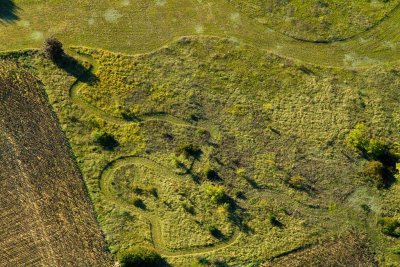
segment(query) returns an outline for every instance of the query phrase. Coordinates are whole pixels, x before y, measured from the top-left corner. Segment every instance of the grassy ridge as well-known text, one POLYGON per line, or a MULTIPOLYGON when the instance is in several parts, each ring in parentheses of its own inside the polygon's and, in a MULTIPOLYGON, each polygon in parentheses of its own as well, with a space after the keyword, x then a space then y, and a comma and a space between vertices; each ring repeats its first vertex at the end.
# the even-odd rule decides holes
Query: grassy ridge
POLYGON ((382 216, 395 217, 399 203, 397 182, 385 191, 378 191, 361 171, 366 161, 344 144, 345 135, 359 122, 364 122, 375 137, 393 143, 399 140, 398 87, 398 67, 394 64, 355 70, 346 70, 317 67, 282 58, 231 40, 205 37, 199 38, 185 37, 151 53, 134 56, 115 54, 106 51, 83 48, 76 50, 90 55, 97 66, 95 73, 98 82, 79 86, 77 93, 85 106, 71 99, 70 90, 76 79, 37 55, 19 57, 16 61, 38 73, 46 86, 50 100, 66 132, 83 173, 102 225, 113 252, 136 246, 155 246, 154 238, 161 238, 167 249, 176 253, 169 261, 179 266, 186 266, 200 256, 215 260, 223 256, 231 265, 263 261, 338 235, 354 231, 365 233, 381 264, 395 263, 399 258, 392 252, 399 242, 381 233, 377 221, 382 216), (143 157, 175 173, 172 177, 160 168, 128 161, 108 172, 113 196, 128 203, 123 205, 110 201, 99 184, 102 172, 111 161, 128 156, 143 157), (93 133, 100 131, 112 134, 120 144, 112 150, 106 150, 94 142, 93 133), (237 226, 242 235, 236 242, 224 249, 195 253, 201 246, 217 246, 222 241, 231 237, 237 226), (199 147, 202 153, 195 159, 180 148, 189 145, 199 147), (203 130, 193 127, 201 123, 218 126, 219 138, 213 138, 212 129, 203 130), (162 224, 155 236, 149 219, 155 213, 162 224), (181 249, 192 251, 191 255, 179 253, 181 249), (159 116, 158 119, 146 121, 147 116, 159 116), (158 192, 155 198, 153 187, 158 192), (299 187, 295 181, 303 183, 299 187))

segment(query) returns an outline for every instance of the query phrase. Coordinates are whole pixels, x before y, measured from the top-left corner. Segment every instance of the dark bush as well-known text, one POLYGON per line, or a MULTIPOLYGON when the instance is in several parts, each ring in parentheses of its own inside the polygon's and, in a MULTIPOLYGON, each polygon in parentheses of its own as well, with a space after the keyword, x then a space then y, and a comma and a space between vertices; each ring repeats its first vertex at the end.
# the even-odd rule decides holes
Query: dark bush
POLYGON ((282 227, 283 225, 277 218, 274 214, 270 214, 269 219, 269 220, 271 224, 272 225, 278 227, 282 227))
POLYGON ((214 226, 210 226, 209 229, 210 234, 214 237, 219 239, 223 239, 224 238, 224 234, 216 227, 214 226))
POLYGON ((146 208, 146 206, 142 199, 139 198, 135 198, 133 201, 133 205, 138 208, 145 210, 146 208))
POLYGON ((140 248, 137 248, 125 251, 118 254, 118 259, 122 267, 160 267, 169 266, 165 260, 158 254, 154 251, 148 249, 140 248))
POLYGON ((218 173, 217 172, 217 171, 207 168, 205 171, 205 175, 209 180, 216 181, 221 180, 221 179, 218 173))
POLYGON ((63 58, 65 54, 64 52, 62 43, 56 38, 55 37, 51 37, 46 39, 43 45, 43 52, 45 57, 53 61, 58 61, 63 58))
POLYGON ((112 150, 120 144, 118 142, 112 134, 107 133, 100 131, 96 131, 92 133, 92 137, 95 143, 99 144, 101 146, 105 149, 110 150, 112 150))
POLYGON ((192 144, 188 144, 190 145, 183 145, 179 146, 177 150, 178 154, 182 154, 182 153, 187 157, 199 158, 202 154, 202 152, 201 148, 192 144))

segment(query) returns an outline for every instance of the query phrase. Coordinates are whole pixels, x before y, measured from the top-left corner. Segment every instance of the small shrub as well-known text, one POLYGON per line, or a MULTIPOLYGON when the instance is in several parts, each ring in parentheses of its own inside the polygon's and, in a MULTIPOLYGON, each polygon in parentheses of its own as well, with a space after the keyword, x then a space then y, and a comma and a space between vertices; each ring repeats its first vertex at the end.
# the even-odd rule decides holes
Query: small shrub
POLYGON ((178 147, 177 152, 179 154, 183 154, 186 156, 184 157, 190 158, 188 157, 198 158, 201 156, 202 152, 201 148, 195 145, 191 144, 187 145, 182 145, 178 147))
POLYGON ((133 198, 133 205, 138 208, 145 210, 146 209, 146 205, 144 204, 143 200, 139 198, 135 198, 134 200, 133 198))
POLYGON ((142 189, 138 187, 134 187, 133 190, 133 192, 139 195, 143 194, 143 189, 142 189))
POLYGON ((372 139, 370 139, 366 145, 365 149, 368 156, 373 159, 377 160, 382 158, 387 152, 388 151, 388 147, 382 142, 378 140, 372 139))
POLYGON ((112 134, 107 133, 100 131, 96 131, 92 133, 92 137, 95 143, 98 144, 103 147, 103 148, 108 150, 112 150, 120 144, 118 142, 112 134))
POLYGON ((364 204, 361 205, 361 207, 366 213, 370 213, 372 211, 369 205, 368 205, 364 203, 364 204))
POLYGON ((383 217, 379 222, 379 223, 382 227, 382 233, 383 233, 390 236, 396 237, 400 237, 400 220, 390 217, 383 217))
POLYGON ((291 177, 288 182, 290 186, 296 189, 302 190, 306 189, 307 185, 307 181, 303 176, 297 175, 291 177))
POLYGON ((194 215, 195 214, 195 210, 194 206, 188 203, 184 202, 183 204, 182 202, 182 208, 187 212, 190 214, 194 215))
POLYGON ((345 141, 352 147, 356 149, 362 153, 364 157, 374 160, 381 160, 389 155, 389 146, 383 142, 379 140, 374 139, 370 139, 367 134, 366 127, 362 124, 358 124, 354 129, 350 131, 345 141))
POLYGON ((163 267, 168 265, 164 259, 158 254, 152 250, 141 248, 132 249, 118 253, 117 257, 120 263, 121 267, 163 267))
POLYGON ((207 168, 204 173, 207 178, 208 179, 214 181, 221 180, 221 179, 218 173, 217 172, 217 171, 207 168))
POLYGON ((369 161, 365 166, 364 171, 365 175, 366 175, 371 178, 378 188, 380 188, 384 187, 385 183, 384 176, 383 177, 385 167, 384 166, 381 162, 377 161, 369 161))
POLYGON ((63 58, 65 54, 64 52, 62 43, 56 38, 55 37, 51 37, 46 39, 43 45, 43 52, 45 57, 53 61, 58 61, 63 58))
POLYGON ((355 148, 365 153, 365 149, 368 143, 367 133, 366 128, 364 124, 357 124, 354 129, 350 131, 346 138, 346 140, 347 144, 354 148, 355 148))
POLYGON ((210 226, 208 229, 211 235, 216 238, 220 239, 224 238, 224 236, 222 232, 215 226, 210 226))
POLYGON ((282 227, 283 225, 277 218, 274 214, 270 214, 269 219, 269 220, 271 224, 272 225, 276 227, 282 227))
POLYGON ((243 168, 239 168, 236 170, 236 174, 240 177, 245 177, 246 175, 246 170, 243 168))
POLYGON ((153 187, 149 187, 151 188, 146 188, 146 190, 148 193, 156 198, 158 198, 158 192, 157 188, 153 187))
POLYGON ((217 186, 209 184, 207 185, 205 185, 205 190, 206 194, 210 197, 211 201, 217 204, 222 204, 227 202, 228 201, 228 197, 225 192, 225 188, 222 186, 217 186))

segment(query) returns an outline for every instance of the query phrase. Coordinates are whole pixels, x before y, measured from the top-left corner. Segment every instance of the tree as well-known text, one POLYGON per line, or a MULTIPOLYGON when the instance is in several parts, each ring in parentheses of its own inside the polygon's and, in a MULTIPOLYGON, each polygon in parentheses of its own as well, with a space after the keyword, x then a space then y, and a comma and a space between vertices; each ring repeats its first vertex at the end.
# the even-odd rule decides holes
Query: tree
POLYGON ((55 62, 56 61, 58 61, 63 58, 65 54, 64 52, 62 43, 56 38, 54 37, 50 37, 46 39, 43 45, 43 52, 46 58, 47 58, 55 62))

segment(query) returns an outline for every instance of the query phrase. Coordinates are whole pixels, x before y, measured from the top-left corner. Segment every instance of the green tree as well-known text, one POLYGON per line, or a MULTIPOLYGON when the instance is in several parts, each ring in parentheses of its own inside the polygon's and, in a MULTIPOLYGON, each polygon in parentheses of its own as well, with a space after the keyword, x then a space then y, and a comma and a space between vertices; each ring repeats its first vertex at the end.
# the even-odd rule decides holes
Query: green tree
POLYGON ((63 58, 65 54, 64 52, 62 43, 56 38, 54 37, 50 37, 46 39, 43 45, 43 52, 45 57, 53 61, 57 61, 63 58))

